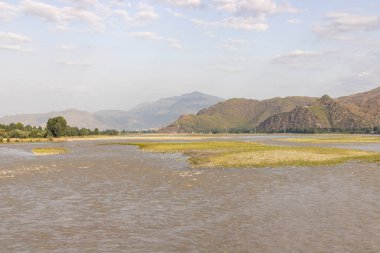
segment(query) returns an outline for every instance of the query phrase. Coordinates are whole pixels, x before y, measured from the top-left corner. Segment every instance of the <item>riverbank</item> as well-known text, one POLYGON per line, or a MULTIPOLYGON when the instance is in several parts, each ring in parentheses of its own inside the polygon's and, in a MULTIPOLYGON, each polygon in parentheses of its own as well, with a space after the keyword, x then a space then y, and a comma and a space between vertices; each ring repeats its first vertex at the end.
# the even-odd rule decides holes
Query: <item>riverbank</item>
POLYGON ((49 138, 3 138, 3 140, 0 144, 26 143, 62 142, 93 141, 99 140, 110 141, 124 140, 141 141, 195 141, 217 139, 236 139, 248 137, 256 137, 259 139, 274 139, 292 143, 330 144, 335 143, 380 143, 380 135, 336 134, 279 134, 274 135, 272 134, 127 134, 125 135, 112 136, 104 135, 73 137, 49 138))

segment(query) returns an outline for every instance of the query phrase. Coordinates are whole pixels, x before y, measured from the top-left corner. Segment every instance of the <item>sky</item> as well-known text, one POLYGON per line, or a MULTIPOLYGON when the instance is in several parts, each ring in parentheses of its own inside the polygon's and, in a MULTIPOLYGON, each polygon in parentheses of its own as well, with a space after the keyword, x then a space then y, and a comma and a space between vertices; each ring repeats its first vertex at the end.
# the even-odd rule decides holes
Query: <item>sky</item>
POLYGON ((380 0, 332 0, 328 1, 282 0, 123 0, 26 0, 0 1, 0 116, 14 114, 56 111, 74 108, 90 111, 109 109, 129 109, 140 103, 191 92, 198 91, 225 98, 239 97, 261 99, 294 95, 319 96, 326 94, 337 97, 371 89, 380 86, 380 0))

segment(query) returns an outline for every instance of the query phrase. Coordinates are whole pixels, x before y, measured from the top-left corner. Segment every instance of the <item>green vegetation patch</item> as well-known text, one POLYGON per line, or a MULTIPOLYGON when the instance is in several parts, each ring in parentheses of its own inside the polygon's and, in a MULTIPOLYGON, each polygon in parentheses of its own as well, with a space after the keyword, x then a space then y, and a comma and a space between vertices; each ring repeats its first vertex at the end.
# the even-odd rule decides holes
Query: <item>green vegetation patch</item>
POLYGON ((69 150, 65 148, 35 148, 31 150, 36 156, 55 155, 64 154, 69 152, 69 150))
POLYGON ((336 136, 324 136, 301 138, 288 138, 280 139, 278 140, 284 141, 300 143, 380 143, 380 136, 360 136, 346 135, 338 136, 334 135, 336 136))
POLYGON ((219 167, 230 168, 249 168, 272 167, 307 166, 321 166, 337 164, 353 160, 359 161, 376 162, 380 162, 380 153, 372 152, 331 148, 309 147, 290 147, 270 146, 249 142, 189 142, 187 143, 118 143, 110 145, 133 145, 138 146, 143 150, 162 153, 182 153, 190 157, 189 160, 193 167, 202 167, 215 168, 219 167))

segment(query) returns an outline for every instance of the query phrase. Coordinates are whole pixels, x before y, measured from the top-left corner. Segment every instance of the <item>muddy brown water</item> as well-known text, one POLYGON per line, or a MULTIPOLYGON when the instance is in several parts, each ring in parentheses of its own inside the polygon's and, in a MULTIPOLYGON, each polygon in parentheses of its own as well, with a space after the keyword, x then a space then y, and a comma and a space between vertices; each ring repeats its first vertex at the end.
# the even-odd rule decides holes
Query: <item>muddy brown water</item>
POLYGON ((177 154, 171 155, 153 154, 128 146, 101 146, 96 142, 74 142, 70 143, 0 145, 0 252, 208 252, 380 252, 380 166, 376 164, 350 163, 337 166, 316 168, 214 169, 190 169, 184 157, 177 154), (57 156, 35 157, 30 152, 33 147, 66 147, 72 150, 70 154, 57 156))

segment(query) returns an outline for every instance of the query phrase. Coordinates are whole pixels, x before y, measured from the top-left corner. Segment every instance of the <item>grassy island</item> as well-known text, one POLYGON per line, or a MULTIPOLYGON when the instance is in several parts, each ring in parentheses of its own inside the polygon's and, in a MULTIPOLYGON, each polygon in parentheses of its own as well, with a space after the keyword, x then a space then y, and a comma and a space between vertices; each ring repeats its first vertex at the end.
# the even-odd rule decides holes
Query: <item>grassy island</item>
POLYGON ((31 150, 34 154, 34 155, 38 156, 55 155, 64 154, 69 152, 69 150, 65 148, 35 148, 31 150))
POLYGON ((143 150, 161 153, 181 153, 190 157, 189 160, 193 167, 216 168, 220 167, 227 168, 249 168, 272 167, 313 166, 318 166, 331 165, 351 161, 380 162, 380 153, 364 151, 317 147, 293 147, 271 146, 250 142, 198 142, 176 143, 116 143, 110 145, 134 145, 139 147, 143 150))

